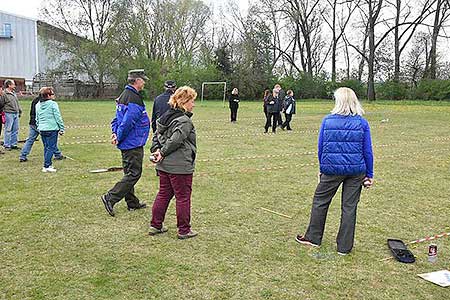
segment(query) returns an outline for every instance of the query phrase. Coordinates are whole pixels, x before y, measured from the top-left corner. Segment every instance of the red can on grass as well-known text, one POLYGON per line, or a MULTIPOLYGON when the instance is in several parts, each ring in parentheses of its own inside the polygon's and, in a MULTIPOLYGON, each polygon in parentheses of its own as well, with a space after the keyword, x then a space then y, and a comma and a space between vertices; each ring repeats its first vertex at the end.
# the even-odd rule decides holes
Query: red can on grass
POLYGON ((437 245, 435 244, 430 244, 428 250, 428 261, 433 263, 436 262, 437 258, 437 245))

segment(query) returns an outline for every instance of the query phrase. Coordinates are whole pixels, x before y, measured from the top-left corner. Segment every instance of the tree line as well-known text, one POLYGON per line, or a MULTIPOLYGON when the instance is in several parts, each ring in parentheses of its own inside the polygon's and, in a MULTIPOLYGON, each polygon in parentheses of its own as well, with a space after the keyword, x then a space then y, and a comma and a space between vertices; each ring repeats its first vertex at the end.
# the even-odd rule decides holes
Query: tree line
POLYGON ((450 99, 449 64, 445 57, 446 33, 450 16, 450 0, 256 0, 251 2, 247 12, 242 12, 236 2, 231 0, 219 11, 198 0, 49 0, 41 11, 45 21, 69 33, 62 42, 52 43, 50 48, 61 63, 52 71, 87 75, 90 81, 97 85, 99 97, 105 82, 112 81, 123 83, 128 69, 144 68, 152 80, 148 84, 148 92, 153 96, 160 91, 164 80, 172 79, 199 89, 203 81, 227 81, 230 87, 238 87, 243 98, 260 98, 263 91, 278 82, 295 91, 301 97, 329 97, 333 89, 342 85, 352 86, 361 97, 375 100, 377 95, 390 98, 415 98, 450 99))

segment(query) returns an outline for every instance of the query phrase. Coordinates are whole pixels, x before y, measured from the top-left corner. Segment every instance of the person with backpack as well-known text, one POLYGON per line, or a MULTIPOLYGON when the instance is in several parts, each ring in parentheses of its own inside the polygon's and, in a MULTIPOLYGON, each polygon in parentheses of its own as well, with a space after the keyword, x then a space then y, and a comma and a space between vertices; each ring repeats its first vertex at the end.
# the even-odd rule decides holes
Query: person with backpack
POLYGON ((296 112, 296 104, 295 100, 292 95, 294 95, 292 90, 287 90, 287 95, 285 101, 285 108, 284 112, 285 116, 285 122, 283 123, 281 128, 284 130, 285 127, 289 131, 293 129, 290 127, 290 123, 292 119, 292 117, 296 112))
POLYGON ((337 251, 339 255, 346 255, 351 252, 354 244, 357 206, 360 199, 362 185, 368 188, 373 185, 373 157, 371 135, 368 122, 363 117, 364 111, 354 91, 349 88, 343 87, 334 91, 335 106, 331 113, 323 119, 319 133, 318 146, 318 156, 320 167, 320 179, 315 192, 313 200, 309 225, 304 235, 297 235, 295 239, 300 244, 317 247, 321 246, 329 205, 338 189, 342 184, 341 215, 341 222, 336 240, 337 244, 337 251))

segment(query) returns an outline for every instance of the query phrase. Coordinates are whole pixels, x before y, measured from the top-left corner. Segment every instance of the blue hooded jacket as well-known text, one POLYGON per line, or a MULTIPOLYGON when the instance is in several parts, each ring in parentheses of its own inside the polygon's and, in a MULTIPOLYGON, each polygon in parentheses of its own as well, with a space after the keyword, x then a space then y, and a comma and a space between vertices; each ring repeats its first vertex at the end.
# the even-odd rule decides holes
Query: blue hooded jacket
POLYGON ((368 122, 360 116, 348 116, 333 114, 327 116, 323 119, 319 135, 318 146, 318 154, 320 166, 320 172, 329 175, 356 175, 365 174, 368 178, 373 178, 373 157, 370 130, 368 122))
POLYGON ((117 147, 121 150, 128 150, 144 146, 148 138, 150 129, 150 121, 148 117, 142 95, 133 87, 128 84, 117 100, 116 113, 116 117, 112 120, 111 125, 112 132, 116 134, 118 142, 117 147))

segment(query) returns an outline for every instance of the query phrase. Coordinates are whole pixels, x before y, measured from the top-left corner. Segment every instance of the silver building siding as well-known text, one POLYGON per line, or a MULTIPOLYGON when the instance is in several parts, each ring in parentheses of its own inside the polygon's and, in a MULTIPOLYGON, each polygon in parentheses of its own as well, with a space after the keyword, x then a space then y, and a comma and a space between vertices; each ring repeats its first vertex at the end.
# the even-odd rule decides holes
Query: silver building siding
POLYGON ((0 77, 10 77, 25 78, 26 82, 31 82, 34 76, 38 71, 38 66, 36 28, 36 20, 21 17, 13 15, 0 11, 0 33, 4 33, 4 24, 11 24, 12 38, 0 38, 0 77))

